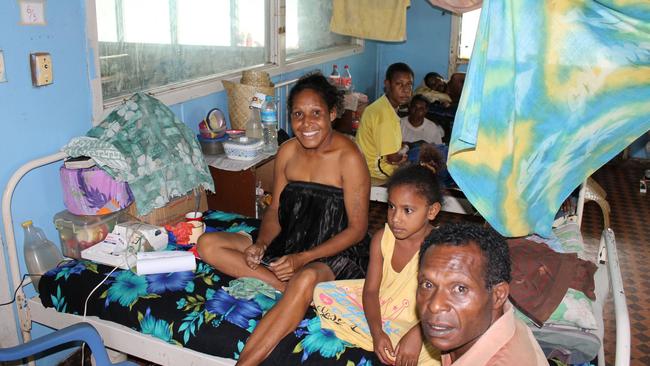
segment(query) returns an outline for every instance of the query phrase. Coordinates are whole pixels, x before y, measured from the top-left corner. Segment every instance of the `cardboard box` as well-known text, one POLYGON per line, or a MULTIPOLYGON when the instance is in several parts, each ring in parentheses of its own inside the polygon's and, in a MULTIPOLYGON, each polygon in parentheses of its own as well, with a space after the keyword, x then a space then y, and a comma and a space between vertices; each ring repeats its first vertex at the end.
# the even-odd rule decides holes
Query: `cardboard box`
MULTIPOLYGON (((196 211, 196 202, 194 194, 194 191, 190 191, 189 193, 181 197, 172 200, 165 206, 161 208, 155 209, 148 214, 143 216, 137 215, 137 207, 135 202, 128 207, 128 213, 142 221, 149 224, 159 226, 163 226, 168 224, 172 225, 185 220, 185 214, 189 212, 196 211)), ((200 196, 199 211, 203 212, 208 209, 206 194, 204 189, 200 188, 199 192, 200 196)))

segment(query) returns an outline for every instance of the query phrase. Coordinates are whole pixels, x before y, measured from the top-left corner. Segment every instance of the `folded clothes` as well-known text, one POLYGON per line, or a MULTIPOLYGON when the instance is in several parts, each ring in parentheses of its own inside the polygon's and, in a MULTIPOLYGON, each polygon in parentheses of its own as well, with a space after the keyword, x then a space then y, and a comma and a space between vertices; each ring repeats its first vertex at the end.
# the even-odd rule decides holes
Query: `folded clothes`
POLYGON ((581 291, 590 299, 595 300, 595 286, 593 277, 597 268, 595 264, 578 258, 576 253, 557 253, 544 244, 535 242, 525 239, 511 239, 507 241, 510 249, 512 279, 510 285, 510 298, 519 310, 540 326, 546 321, 561 302, 569 287, 581 291))

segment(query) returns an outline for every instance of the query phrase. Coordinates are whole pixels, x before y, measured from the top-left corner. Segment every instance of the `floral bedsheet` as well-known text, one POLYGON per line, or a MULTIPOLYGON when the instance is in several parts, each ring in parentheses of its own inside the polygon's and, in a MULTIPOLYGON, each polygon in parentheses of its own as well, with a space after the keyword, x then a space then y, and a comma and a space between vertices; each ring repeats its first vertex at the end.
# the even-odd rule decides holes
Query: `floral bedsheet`
MULTIPOLYGON (((197 268, 195 272, 179 272, 139 276, 128 270, 117 270, 111 274, 111 267, 84 260, 72 261, 48 272, 41 280, 39 286, 40 299, 45 307, 52 307, 61 312, 81 315, 84 311, 84 303, 92 289, 108 275, 108 279, 93 294, 88 301, 86 314, 122 324, 140 332, 156 337, 173 344, 216 356, 237 359, 247 339, 261 318, 280 298, 282 294, 251 280, 243 291, 240 284, 231 277, 218 272, 209 265, 197 259, 197 268)), ((353 347, 339 339, 330 331, 321 329, 319 319, 311 307, 296 330, 283 339, 264 364, 269 365, 330 365, 363 366, 380 364, 372 352, 353 347)), ((260 221, 233 214, 214 212, 206 216, 206 222, 212 230, 245 231, 255 235, 260 221)), ((183 250, 183 248, 170 244, 170 249, 183 250)))

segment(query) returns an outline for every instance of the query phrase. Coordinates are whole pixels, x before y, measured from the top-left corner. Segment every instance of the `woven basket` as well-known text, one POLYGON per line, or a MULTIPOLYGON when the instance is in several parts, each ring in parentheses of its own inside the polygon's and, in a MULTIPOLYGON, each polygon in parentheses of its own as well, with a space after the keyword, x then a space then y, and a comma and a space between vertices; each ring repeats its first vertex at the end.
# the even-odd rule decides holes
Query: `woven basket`
POLYGON ((222 81, 227 93, 229 114, 232 129, 244 129, 251 113, 249 106, 254 94, 258 92, 268 95, 274 95, 274 88, 271 86, 254 86, 236 83, 225 80, 222 81))

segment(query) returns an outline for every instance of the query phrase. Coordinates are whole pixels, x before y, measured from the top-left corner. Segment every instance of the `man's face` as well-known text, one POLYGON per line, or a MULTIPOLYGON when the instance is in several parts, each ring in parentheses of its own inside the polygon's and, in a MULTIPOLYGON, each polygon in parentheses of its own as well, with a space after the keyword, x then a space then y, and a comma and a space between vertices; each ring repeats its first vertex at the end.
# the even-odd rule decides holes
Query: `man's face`
POLYGON ((397 106, 405 104, 409 102, 412 93, 413 81, 413 76, 407 72, 395 72, 393 75, 391 80, 385 80, 384 84, 386 95, 392 106, 396 108, 397 106))
POLYGON ((417 305, 424 334, 433 346, 444 352, 452 352, 458 358, 467 351, 490 326, 493 322, 493 299, 492 292, 487 290, 485 284, 485 260, 477 244, 471 243, 460 246, 440 245, 430 247, 424 254, 418 277, 417 305))
POLYGON ((423 122, 425 116, 427 112, 427 103, 423 101, 419 100, 414 100, 409 107, 409 116, 408 121, 415 127, 419 127, 423 122))

